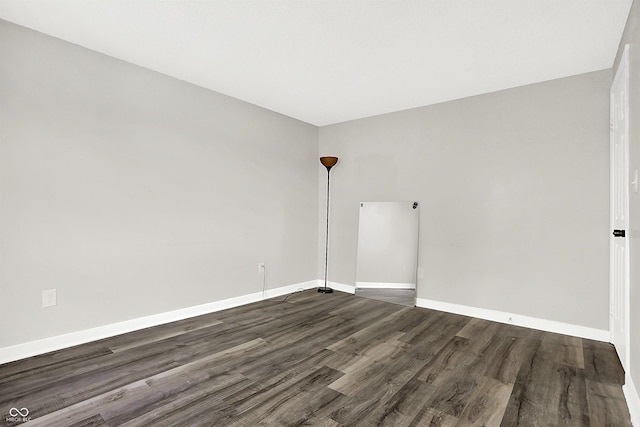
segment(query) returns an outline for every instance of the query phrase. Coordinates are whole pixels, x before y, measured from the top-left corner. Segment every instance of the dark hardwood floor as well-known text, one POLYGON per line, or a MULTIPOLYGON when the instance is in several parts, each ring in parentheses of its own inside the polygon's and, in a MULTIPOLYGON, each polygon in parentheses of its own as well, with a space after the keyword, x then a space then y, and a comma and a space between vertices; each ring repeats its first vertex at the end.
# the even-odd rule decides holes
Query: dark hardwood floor
POLYGON ((286 298, 282 297, 127 334, 0 366, 0 409, 4 425, 18 425, 9 419, 10 408, 28 408, 31 426, 299 426, 472 426, 630 426, 628 409, 621 389, 624 375, 613 347, 609 344, 507 325, 431 310, 402 306, 343 293, 321 294, 312 289, 286 298))
POLYGON ((362 297, 374 299, 393 303, 413 307, 416 305, 416 289, 401 289, 379 288, 355 288, 355 295, 362 297))

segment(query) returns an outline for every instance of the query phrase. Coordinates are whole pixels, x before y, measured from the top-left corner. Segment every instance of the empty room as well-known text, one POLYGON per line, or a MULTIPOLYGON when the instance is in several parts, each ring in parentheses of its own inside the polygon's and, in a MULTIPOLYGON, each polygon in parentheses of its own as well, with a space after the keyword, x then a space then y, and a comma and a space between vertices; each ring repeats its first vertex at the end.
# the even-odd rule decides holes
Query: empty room
POLYGON ((0 425, 73 426, 640 426, 640 5, 634 0, 307 0, 0 0, 0 425))

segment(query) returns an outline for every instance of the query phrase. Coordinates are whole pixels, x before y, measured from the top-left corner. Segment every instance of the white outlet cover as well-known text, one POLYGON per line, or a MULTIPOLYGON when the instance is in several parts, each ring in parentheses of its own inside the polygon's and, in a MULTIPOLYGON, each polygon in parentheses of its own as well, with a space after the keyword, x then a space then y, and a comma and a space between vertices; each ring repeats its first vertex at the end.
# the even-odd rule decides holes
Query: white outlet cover
POLYGON ((42 308, 47 307, 56 306, 57 304, 57 294, 56 289, 51 289, 49 290, 43 290, 42 295, 42 308))

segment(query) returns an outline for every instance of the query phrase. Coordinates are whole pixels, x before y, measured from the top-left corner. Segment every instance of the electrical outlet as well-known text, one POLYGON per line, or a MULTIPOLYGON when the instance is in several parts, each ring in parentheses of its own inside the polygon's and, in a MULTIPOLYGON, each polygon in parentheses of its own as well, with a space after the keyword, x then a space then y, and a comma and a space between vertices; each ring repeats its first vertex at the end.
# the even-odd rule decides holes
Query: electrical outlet
POLYGON ((51 289, 49 290, 43 290, 42 293, 42 308, 47 307, 56 306, 57 304, 57 300, 56 289, 51 289))
POLYGON ((263 262, 259 262, 258 265, 258 273, 260 273, 264 272, 265 268, 265 263, 263 262))

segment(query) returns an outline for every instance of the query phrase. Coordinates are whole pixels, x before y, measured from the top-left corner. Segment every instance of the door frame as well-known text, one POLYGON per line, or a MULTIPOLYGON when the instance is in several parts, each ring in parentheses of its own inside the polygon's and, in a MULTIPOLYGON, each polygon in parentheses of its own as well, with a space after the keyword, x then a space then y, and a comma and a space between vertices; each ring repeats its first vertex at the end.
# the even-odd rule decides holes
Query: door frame
MULTIPOLYGON (((625 158, 622 184, 627 202, 624 208, 624 224, 627 235, 624 239, 625 253, 625 262, 623 298, 623 318, 625 347, 624 364, 623 368, 628 372, 630 359, 630 288, 629 224, 629 135, 629 45, 625 44, 620 62, 610 89, 610 223, 609 234, 614 230, 614 184, 615 166, 613 146, 613 89, 618 84, 620 79, 625 79, 625 99, 624 106, 626 143, 624 154, 625 158)), ((610 287, 609 318, 610 340, 613 344, 614 298, 614 288, 613 284, 614 274, 614 236, 610 234, 610 287)))

